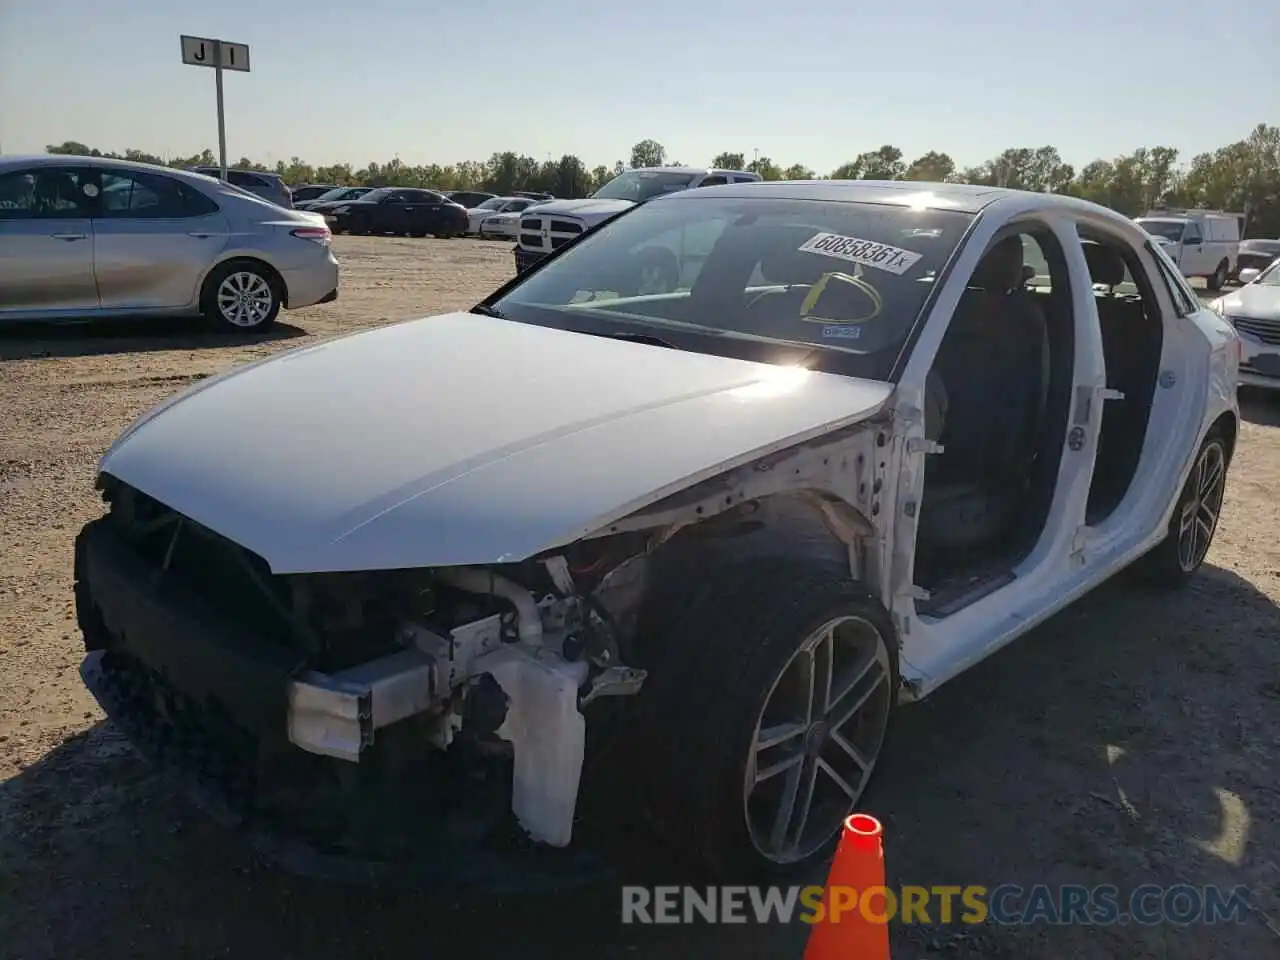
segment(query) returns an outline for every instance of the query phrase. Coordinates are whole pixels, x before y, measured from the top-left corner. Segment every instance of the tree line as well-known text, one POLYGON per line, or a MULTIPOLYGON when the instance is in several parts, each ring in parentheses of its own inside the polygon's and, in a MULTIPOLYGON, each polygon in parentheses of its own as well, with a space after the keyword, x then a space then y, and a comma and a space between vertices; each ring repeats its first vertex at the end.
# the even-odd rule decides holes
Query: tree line
MULTIPOLYGON (((960 168, 946 152, 930 151, 909 161, 897 146, 887 144, 862 153, 828 173, 821 174, 799 162, 785 167, 770 157, 727 151, 710 158, 710 166, 756 171, 766 180, 827 178, 836 179, 887 179, 982 184, 1078 196, 1134 217, 1158 205, 1222 209, 1245 214, 1249 236, 1280 236, 1280 127, 1260 124, 1241 140, 1180 162, 1179 150, 1166 146, 1141 147, 1112 159, 1096 159, 1078 169, 1064 160, 1055 146, 1013 147, 974 167, 960 168)), ((243 156, 232 166, 277 174, 291 185, 315 184, 429 187, 442 190, 473 189, 505 194, 515 190, 547 191, 566 199, 586 196, 626 169, 680 164, 657 140, 645 139, 633 145, 629 160, 589 168, 579 157, 568 154, 544 161, 512 151, 495 152, 487 161, 410 165, 397 158, 356 168, 350 164, 314 165, 296 156, 269 168, 243 156)), ((46 147, 48 153, 111 157, 178 167, 216 164, 216 158, 209 148, 194 156, 164 158, 135 148, 112 154, 72 141, 46 147)))

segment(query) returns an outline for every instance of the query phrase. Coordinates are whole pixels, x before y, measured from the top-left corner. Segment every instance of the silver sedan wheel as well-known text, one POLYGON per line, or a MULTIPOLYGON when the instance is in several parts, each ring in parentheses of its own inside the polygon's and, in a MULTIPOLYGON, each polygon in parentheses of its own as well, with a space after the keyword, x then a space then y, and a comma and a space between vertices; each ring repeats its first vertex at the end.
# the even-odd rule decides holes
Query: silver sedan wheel
POLYGON ((781 672, 767 696, 756 727, 744 785, 745 814, 752 844, 763 857, 777 864, 794 863, 813 855, 835 835, 863 792, 882 746, 892 700, 890 655, 887 644, 874 624, 860 617, 846 616, 827 622, 804 641, 781 672))
POLYGON ((222 318, 228 323, 238 327, 251 328, 262 324, 270 314, 274 304, 275 294, 270 285, 261 275, 251 271, 237 271, 225 277, 217 289, 216 298, 217 307, 222 318))
POLYGON ((1193 572, 1204 560, 1215 532, 1225 492, 1225 452, 1221 442, 1213 441, 1205 445, 1201 452, 1188 483, 1190 496, 1180 510, 1178 531, 1178 564, 1185 573, 1193 572))

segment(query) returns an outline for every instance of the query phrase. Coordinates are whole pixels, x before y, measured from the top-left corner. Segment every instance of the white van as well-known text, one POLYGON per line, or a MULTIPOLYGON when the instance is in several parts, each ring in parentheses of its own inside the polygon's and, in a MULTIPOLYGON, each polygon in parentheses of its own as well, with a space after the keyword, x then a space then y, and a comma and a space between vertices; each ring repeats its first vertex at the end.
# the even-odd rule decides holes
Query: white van
POLYGON ((1186 277, 1204 277, 1210 290, 1219 290, 1236 271, 1242 216, 1220 211, 1198 210, 1156 210, 1134 221, 1158 241, 1186 277))

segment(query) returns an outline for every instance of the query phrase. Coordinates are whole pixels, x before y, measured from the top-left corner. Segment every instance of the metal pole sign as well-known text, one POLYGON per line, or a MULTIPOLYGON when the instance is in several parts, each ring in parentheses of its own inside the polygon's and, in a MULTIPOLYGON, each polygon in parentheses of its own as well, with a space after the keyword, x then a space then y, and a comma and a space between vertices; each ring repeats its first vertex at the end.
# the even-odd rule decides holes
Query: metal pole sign
POLYGON ((226 144, 223 87, 223 70, 250 72, 250 53, 248 45, 215 39, 181 35, 180 39, 183 64, 215 69, 215 80, 220 167, 221 177, 225 180, 227 176, 226 144))

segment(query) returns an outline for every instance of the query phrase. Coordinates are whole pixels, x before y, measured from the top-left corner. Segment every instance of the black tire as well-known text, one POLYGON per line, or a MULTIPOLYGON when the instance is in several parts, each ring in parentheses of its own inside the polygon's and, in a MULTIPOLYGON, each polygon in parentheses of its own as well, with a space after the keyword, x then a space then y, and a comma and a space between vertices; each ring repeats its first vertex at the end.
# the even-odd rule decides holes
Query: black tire
POLYGON ((331 234, 335 236, 343 234, 345 232, 344 228, 340 227, 336 225, 331 225, 330 230, 331 234))
POLYGON ((415 231, 408 235, 414 238, 419 239, 424 238, 428 235, 426 232, 415 231))
POLYGON ((257 260, 231 260, 216 267, 205 280, 201 296, 201 308, 203 316, 220 331, 241 334, 253 334, 269 328, 277 318, 283 302, 284 292, 276 273, 257 260), (247 299, 243 302, 249 312, 237 311, 228 299, 240 290, 247 299))
MULTIPOLYGON (((691 857, 699 869, 725 879, 777 875, 828 856, 842 821, 858 799, 838 790, 810 843, 783 860, 764 853, 749 824, 749 812, 779 778, 778 790, 786 786, 790 773, 771 779, 758 796, 747 789, 748 776, 755 782, 756 727, 766 725, 765 708, 773 709, 784 678, 792 678, 807 640, 826 623, 844 617, 876 651, 874 687, 870 702, 885 715, 858 790, 860 795, 881 751, 888 714, 896 698, 899 676, 896 634, 886 609, 867 589, 836 566, 783 557, 721 565, 702 577, 702 588, 681 605, 635 706, 640 715, 627 724, 637 750, 623 752, 640 762, 643 802, 651 824, 679 857, 691 857), (821 839, 829 820, 831 835, 821 839)), ((778 747, 800 755, 798 778, 826 747, 839 745, 815 724, 778 747)), ((822 775, 824 797, 835 783, 822 775)), ((865 705, 854 712, 848 723, 863 716, 865 705)))
POLYGON ((1226 440, 1222 430, 1215 427, 1208 434, 1199 449, 1174 509, 1165 539, 1134 565, 1134 572, 1142 582, 1152 586, 1170 589, 1181 587, 1198 572, 1212 543, 1221 509, 1230 457, 1226 440), (1185 514, 1189 512, 1198 538, 1196 545, 1187 546, 1183 527, 1185 514), (1210 474, 1202 471, 1202 464, 1211 472, 1215 463, 1220 465, 1221 474, 1216 481, 1216 489, 1204 490, 1210 474))
POLYGON ((1222 289, 1226 282, 1229 269, 1229 263, 1224 259, 1217 267, 1212 275, 1207 278, 1207 288, 1211 291, 1217 291, 1222 289))

